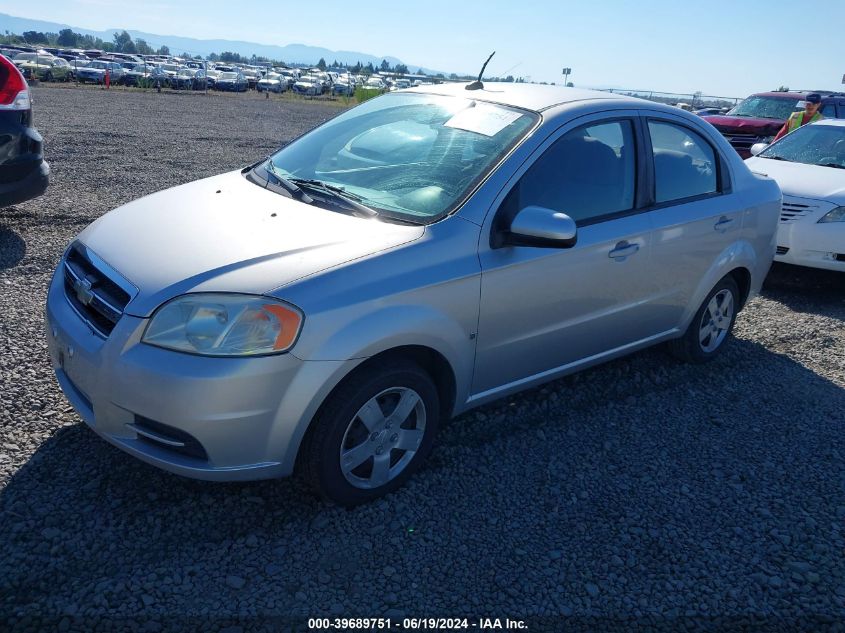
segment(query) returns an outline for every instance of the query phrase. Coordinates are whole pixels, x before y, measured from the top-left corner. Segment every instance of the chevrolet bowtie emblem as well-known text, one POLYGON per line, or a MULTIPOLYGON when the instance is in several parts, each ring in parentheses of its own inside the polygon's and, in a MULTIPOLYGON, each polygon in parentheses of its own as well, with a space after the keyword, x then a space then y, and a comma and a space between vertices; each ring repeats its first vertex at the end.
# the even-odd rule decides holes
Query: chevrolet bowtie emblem
POLYGON ((92 300, 94 295, 91 290, 92 284, 88 279, 79 279, 74 281, 73 289, 79 302, 87 306, 92 300))

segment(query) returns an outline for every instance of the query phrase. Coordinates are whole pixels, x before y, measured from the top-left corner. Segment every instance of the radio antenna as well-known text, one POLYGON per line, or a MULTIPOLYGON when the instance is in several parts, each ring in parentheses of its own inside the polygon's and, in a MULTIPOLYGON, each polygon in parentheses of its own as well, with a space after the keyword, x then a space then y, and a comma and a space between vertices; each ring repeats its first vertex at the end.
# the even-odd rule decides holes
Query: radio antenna
POLYGON ((481 80, 484 72, 489 62, 495 54, 494 50, 487 59, 483 65, 481 71, 478 76, 477 80, 471 83, 466 86, 466 90, 474 90, 483 89, 484 86, 481 80))

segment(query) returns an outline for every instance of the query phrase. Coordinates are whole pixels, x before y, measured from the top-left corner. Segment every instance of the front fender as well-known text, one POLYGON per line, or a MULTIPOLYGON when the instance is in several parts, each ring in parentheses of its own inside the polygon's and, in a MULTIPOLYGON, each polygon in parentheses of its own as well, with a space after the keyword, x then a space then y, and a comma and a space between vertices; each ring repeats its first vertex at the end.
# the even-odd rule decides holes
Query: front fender
POLYGON ((751 243, 745 240, 738 240, 725 248, 715 260, 696 288, 692 297, 683 315, 681 327, 682 332, 686 330, 709 292, 713 289, 720 280, 733 270, 740 268, 745 268, 752 277, 751 288, 760 285, 757 279, 760 262, 756 251, 751 243))
MULTIPOLYGON (((284 472, 288 475, 293 470, 301 442, 314 416, 330 393, 353 371, 367 359, 390 350, 407 346, 419 346, 434 350, 444 357, 451 367, 456 381, 456 403, 466 402, 471 384, 475 342, 461 325, 446 315, 427 306, 397 305, 353 319, 324 339, 320 346, 309 350, 303 367, 287 390, 290 395, 285 398, 277 416, 271 446, 285 447, 281 461, 284 472), (291 419, 299 422, 292 425, 291 419)), ((297 345, 292 352, 296 355, 306 351, 297 345)))
MULTIPOLYGON (((369 358, 392 349, 409 346, 418 346, 433 350, 441 355, 451 367, 456 381, 456 402, 461 403, 468 397, 472 376, 475 346, 473 321, 461 323, 451 316, 429 305, 392 305, 359 316, 346 322, 307 351, 305 359, 321 361, 344 361, 369 358)), ((311 323, 312 327, 320 328, 320 324, 311 323)), ((293 351, 299 354, 306 349, 293 351)))

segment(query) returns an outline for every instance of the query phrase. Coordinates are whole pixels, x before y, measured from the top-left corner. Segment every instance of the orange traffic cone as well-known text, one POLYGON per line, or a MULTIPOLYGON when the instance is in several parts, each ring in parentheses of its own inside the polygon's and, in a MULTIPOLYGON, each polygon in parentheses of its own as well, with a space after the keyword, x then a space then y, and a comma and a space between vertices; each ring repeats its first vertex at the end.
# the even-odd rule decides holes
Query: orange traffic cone
POLYGON ((106 69, 104 80, 106 90, 107 89, 109 89, 110 85, 110 73, 108 69, 106 69))

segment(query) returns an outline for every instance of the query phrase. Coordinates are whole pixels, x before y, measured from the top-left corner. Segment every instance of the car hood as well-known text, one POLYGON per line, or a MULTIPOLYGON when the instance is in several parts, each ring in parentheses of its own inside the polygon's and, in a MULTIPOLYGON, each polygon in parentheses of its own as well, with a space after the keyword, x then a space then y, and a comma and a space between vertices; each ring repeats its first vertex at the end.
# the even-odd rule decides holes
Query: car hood
POLYGON ((703 116, 702 118, 714 126, 722 133, 749 134, 776 134, 779 129, 783 126, 784 121, 780 120, 748 117, 739 117, 719 115, 703 116))
POLYGON ((774 179, 781 188, 785 195, 820 200, 825 200, 840 205, 845 205, 845 170, 808 164, 767 159, 759 156, 746 159, 746 164, 752 171, 764 174, 774 179))
POLYGON ((389 223, 369 218, 365 219, 303 203, 268 190, 245 179, 240 172, 231 172, 159 192, 129 203, 101 217, 80 233, 79 240, 129 281, 139 292, 126 307, 127 314, 145 317, 164 301, 188 292, 233 292, 264 294, 308 275, 418 239, 424 232, 424 227, 389 223))

